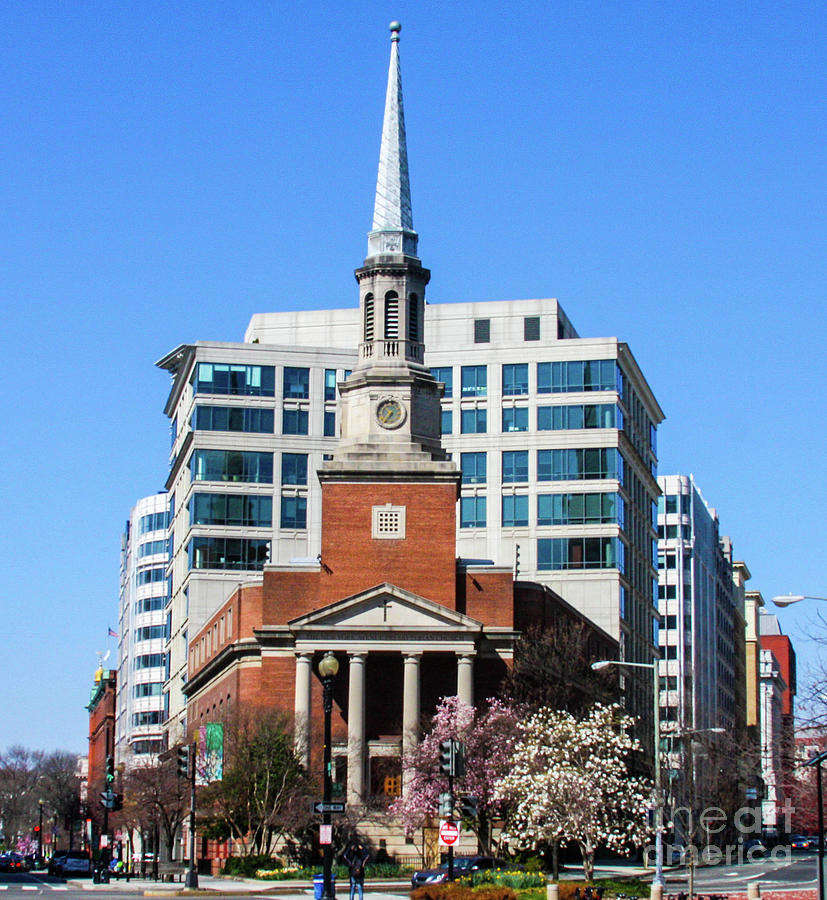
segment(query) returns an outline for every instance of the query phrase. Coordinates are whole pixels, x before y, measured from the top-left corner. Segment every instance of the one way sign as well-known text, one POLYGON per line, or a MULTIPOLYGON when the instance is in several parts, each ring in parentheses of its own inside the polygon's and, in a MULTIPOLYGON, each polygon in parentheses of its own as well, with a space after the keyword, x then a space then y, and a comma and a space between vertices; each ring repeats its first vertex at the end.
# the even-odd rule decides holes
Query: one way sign
POLYGON ((312 803, 312 808, 314 812, 318 814, 331 813, 335 813, 340 814, 345 812, 346 804, 344 801, 329 801, 319 800, 312 803))

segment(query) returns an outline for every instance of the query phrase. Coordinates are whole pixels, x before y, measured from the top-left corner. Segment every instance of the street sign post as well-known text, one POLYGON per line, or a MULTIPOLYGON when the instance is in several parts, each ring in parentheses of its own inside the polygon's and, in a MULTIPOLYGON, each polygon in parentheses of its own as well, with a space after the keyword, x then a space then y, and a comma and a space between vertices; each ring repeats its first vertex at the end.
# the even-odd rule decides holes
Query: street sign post
POLYGON ((318 801, 313 801, 311 805, 314 812, 318 814, 330 813, 341 814, 345 812, 346 804, 344 801, 328 801, 320 800, 318 801))
POLYGON ((443 846, 452 847, 456 845, 460 836, 460 828, 458 823, 449 820, 441 823, 439 830, 439 844, 443 846))

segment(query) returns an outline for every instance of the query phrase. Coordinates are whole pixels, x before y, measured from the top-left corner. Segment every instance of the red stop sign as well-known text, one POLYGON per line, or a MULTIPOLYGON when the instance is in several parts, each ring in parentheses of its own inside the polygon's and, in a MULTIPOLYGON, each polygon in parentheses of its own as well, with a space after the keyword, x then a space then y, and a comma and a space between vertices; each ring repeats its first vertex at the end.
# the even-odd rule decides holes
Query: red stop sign
POLYGON ((460 835, 460 829, 458 824, 452 821, 445 821, 440 824, 439 833, 440 841, 447 846, 452 846, 457 843, 460 835))

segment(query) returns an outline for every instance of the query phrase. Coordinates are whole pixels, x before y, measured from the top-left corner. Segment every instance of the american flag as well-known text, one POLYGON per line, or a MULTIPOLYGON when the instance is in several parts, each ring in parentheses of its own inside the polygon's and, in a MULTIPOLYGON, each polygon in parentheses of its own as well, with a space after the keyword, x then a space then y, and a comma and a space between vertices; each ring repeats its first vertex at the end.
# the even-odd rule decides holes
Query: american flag
POLYGON ((108 627, 108 636, 111 637, 118 638, 119 636, 117 632, 110 627, 108 627))

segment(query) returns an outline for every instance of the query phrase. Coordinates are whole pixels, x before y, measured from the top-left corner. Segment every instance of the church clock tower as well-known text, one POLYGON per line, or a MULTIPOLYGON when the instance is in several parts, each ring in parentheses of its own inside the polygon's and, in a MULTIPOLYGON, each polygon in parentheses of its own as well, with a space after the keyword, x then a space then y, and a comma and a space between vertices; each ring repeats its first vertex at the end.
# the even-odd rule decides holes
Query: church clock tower
MULTIPOLYGON (((356 273, 360 304, 360 340, 357 365, 347 380, 339 385, 341 433, 338 447, 318 472, 323 492, 322 564, 338 573, 354 567, 353 591, 387 580, 402 585, 401 579, 425 565, 433 570, 434 553, 446 567, 439 577, 446 579, 436 599, 454 605, 456 504, 460 474, 441 446, 441 399, 443 388, 424 365, 424 317, 425 289, 431 275, 417 256, 418 235, 413 229, 399 54, 399 22, 391 24, 391 52, 372 228, 368 236, 368 256, 356 273)), ((415 579, 405 587, 429 597, 424 584, 415 579)))

